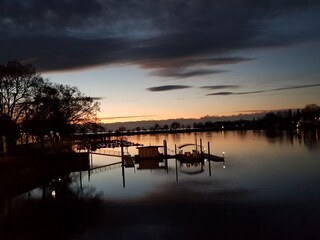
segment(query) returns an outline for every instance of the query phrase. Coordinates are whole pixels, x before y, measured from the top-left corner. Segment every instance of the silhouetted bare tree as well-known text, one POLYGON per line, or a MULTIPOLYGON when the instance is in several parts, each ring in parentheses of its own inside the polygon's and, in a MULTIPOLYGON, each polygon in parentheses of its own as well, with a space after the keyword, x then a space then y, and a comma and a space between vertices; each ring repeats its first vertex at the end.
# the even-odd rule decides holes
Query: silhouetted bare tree
POLYGON ((21 119, 31 100, 32 96, 32 88, 40 81, 42 81, 41 75, 37 73, 34 67, 30 65, 23 65, 16 61, 12 61, 3 66, 0 64, 0 114, 3 115, 3 114, 7 115, 10 119, 16 123, 21 119))
POLYGON ((25 124, 26 128, 30 130, 34 134, 39 135, 43 147, 44 142, 43 141, 44 136, 50 133, 59 134, 60 137, 65 136, 75 131, 76 126, 82 125, 81 126, 89 129, 90 128, 97 123, 96 113, 99 111, 99 103, 94 101, 94 99, 86 96, 75 87, 66 86, 58 84, 53 84, 49 82, 43 82, 37 86, 34 98, 30 106, 29 117, 25 124))
POLYGON ((17 136, 17 129, 16 125, 24 119, 27 110, 32 97, 32 89, 38 82, 42 80, 41 76, 37 74, 35 68, 30 65, 24 65, 16 61, 11 61, 4 65, 0 65, 0 111, 1 123, 0 127, 4 130, 0 130, 1 138, 0 144, 2 145, 1 148, 4 149, 4 145, 8 147, 8 152, 12 149, 15 144, 15 139, 17 136))
POLYGON ((14 145, 16 133, 12 130, 17 130, 10 125, 19 125, 23 126, 24 132, 29 132, 36 135, 40 138, 43 146, 45 134, 53 133, 62 136, 66 135, 74 131, 76 125, 91 125, 87 123, 97 123, 96 113, 99 111, 99 105, 95 98, 89 97, 80 92, 77 87, 72 87, 67 85, 55 84, 43 79, 36 71, 34 67, 30 65, 24 65, 16 61, 6 63, 7 65, 0 65, 0 133, 1 135, 0 144, 4 146, 3 136, 12 143, 5 142, 5 146, 14 145), (4 129, 11 129, 12 132, 4 131, 4 129))
POLYGON ((320 106, 319 106, 315 104, 309 104, 305 106, 305 107, 302 111, 302 115, 305 120, 309 121, 313 121, 318 120, 318 119, 320 116, 320 106))

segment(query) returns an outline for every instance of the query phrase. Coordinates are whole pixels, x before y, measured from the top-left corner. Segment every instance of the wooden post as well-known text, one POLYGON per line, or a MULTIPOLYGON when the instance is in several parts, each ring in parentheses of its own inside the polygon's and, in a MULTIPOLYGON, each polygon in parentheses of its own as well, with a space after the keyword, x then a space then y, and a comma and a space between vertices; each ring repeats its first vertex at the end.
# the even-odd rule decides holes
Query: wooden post
POLYGON ((195 138, 196 153, 198 151, 197 138, 195 138))
POLYGON ((91 169, 93 166, 93 158, 92 151, 90 151, 90 155, 91 163, 91 169))
POLYGON ((125 168, 124 163, 124 153, 123 146, 123 142, 122 137, 120 142, 121 150, 121 154, 122 170, 123 186, 125 189, 125 173, 124 166, 125 168))
POLYGON ((175 160, 176 174, 176 180, 178 183, 178 174, 177 163, 177 159, 176 154, 177 156, 177 152, 176 143, 175 145, 175 160))
POLYGON ((210 142, 208 142, 208 155, 209 169, 209 176, 211 176, 211 167, 210 154, 210 142))
POLYGON ((163 140, 164 150, 165 163, 165 167, 168 174, 168 165, 167 150, 167 141, 165 140, 163 140))
POLYGON ((92 158, 90 151, 89 145, 87 145, 87 150, 89 159, 89 163, 88 176, 88 180, 90 183, 90 177, 92 165, 91 156, 92 158))
POLYGON ((203 154, 202 145, 202 139, 200 139, 200 153, 203 154))

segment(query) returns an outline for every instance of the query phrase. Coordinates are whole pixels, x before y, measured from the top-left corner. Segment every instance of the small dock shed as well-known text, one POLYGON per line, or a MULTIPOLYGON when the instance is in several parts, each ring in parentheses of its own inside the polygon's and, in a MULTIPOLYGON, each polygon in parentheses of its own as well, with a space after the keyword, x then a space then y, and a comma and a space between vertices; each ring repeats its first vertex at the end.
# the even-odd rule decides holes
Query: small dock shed
POLYGON ((164 147, 162 146, 145 146, 141 147, 138 147, 138 156, 140 159, 143 158, 158 158, 163 156, 163 154, 159 152, 159 147, 164 147))

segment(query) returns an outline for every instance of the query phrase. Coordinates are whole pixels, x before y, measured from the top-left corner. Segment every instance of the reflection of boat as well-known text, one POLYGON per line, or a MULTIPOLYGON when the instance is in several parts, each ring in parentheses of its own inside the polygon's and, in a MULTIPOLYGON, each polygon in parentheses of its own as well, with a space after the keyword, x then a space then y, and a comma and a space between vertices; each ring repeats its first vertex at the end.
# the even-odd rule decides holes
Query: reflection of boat
POLYGON ((204 160, 204 158, 202 154, 194 150, 192 152, 188 152, 182 153, 182 152, 176 155, 177 159, 182 162, 200 162, 204 160))
POLYGON ((180 171, 187 174, 195 174, 203 172, 204 170, 203 166, 204 166, 203 162, 180 162, 180 171))
MULTIPOLYGON (((182 172, 188 174, 195 174, 203 172, 204 170, 203 165, 204 167, 204 157, 203 153, 198 151, 198 146, 195 144, 184 144, 177 147, 179 148, 179 152, 180 153, 176 154, 176 159, 179 160, 180 164, 180 172, 182 172), (190 146, 196 149, 190 149, 190 146), (186 147, 187 151, 183 151, 186 147)), ((201 146, 200 149, 201 151, 201 146)))

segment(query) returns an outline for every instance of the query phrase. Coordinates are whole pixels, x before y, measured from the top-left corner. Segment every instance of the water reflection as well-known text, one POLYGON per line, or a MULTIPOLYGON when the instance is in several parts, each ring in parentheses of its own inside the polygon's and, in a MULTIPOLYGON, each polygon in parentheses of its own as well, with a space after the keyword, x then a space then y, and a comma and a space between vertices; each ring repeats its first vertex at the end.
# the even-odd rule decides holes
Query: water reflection
POLYGON ((200 173, 204 171, 204 163, 202 162, 181 162, 180 160, 180 170, 182 173, 191 174, 196 174, 200 173))
POLYGON ((11 198, 0 198, 0 239, 65 239, 76 233, 82 233, 85 228, 93 224, 98 220, 103 210, 103 203, 101 199, 101 195, 95 192, 94 188, 81 188, 79 184, 79 174, 72 173, 57 178, 39 188, 24 194, 11 198))
MULTIPOLYGON (((318 225, 320 221, 319 194, 320 173, 319 154, 319 132, 285 132, 267 133, 263 131, 226 132, 206 132, 194 134, 152 135, 129 136, 130 141, 148 145, 161 145, 163 140, 167 140, 169 150, 178 145, 188 142, 195 142, 195 138, 211 143, 211 153, 219 155, 226 151, 227 168, 223 169, 220 164, 210 166, 208 162, 193 164, 180 163, 174 159, 168 160, 167 169, 153 168, 139 171, 134 168, 122 168, 118 158, 111 158, 103 156, 94 156, 93 164, 105 165, 100 169, 56 177, 48 184, 43 184, 40 188, 16 198, 0 197, 0 239, 154 239, 155 235, 161 239, 209 239, 214 238, 229 239, 254 237, 258 239, 319 239, 320 235, 318 225), (125 171, 125 189, 123 186, 122 171, 125 171)), ((132 156, 138 149, 130 148, 132 156)))
MULTIPOLYGON (((289 144, 293 145, 297 142, 304 145, 308 150, 314 151, 318 151, 320 148, 320 141, 319 137, 320 135, 319 130, 307 130, 303 131, 299 130, 295 131, 286 131, 272 130, 268 130, 270 131, 265 131, 263 132, 265 136, 269 143, 276 144, 289 144)), ((255 133, 257 134, 261 133, 260 131, 255 133)))
POLYGON ((310 150, 314 151, 318 151, 320 148, 320 143, 319 145, 320 139, 320 131, 297 131, 297 136, 301 143, 302 141, 306 147, 310 150))

